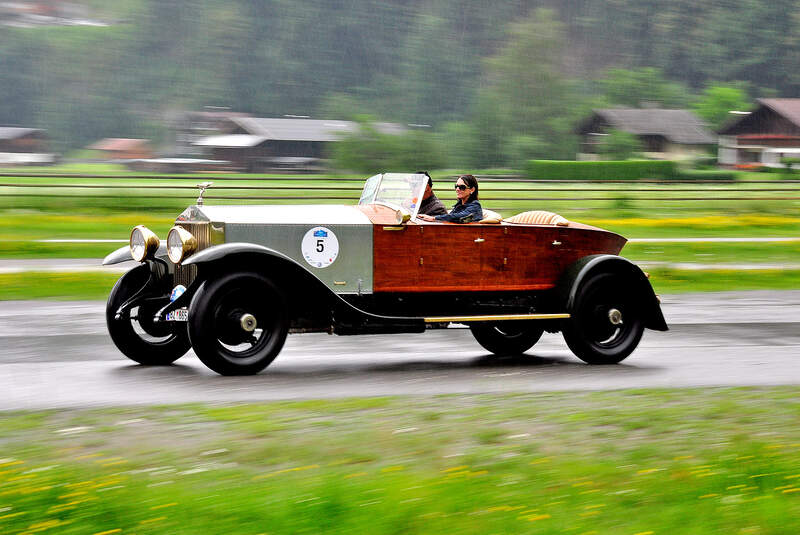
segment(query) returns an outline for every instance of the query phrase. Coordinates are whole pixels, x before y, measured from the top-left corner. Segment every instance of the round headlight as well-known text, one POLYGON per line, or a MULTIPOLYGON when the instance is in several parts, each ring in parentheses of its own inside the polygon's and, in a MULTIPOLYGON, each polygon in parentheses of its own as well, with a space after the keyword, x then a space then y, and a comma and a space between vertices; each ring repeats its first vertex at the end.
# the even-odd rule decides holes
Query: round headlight
POLYGON ((173 263, 179 263, 184 259, 197 250, 197 242, 193 235, 185 229, 179 226, 174 226, 169 232, 167 240, 167 252, 170 259, 173 263))
POLYGON ((141 262, 155 254, 160 244, 160 240, 154 233, 145 226, 139 225, 132 230, 130 240, 130 249, 132 258, 136 261, 141 262))

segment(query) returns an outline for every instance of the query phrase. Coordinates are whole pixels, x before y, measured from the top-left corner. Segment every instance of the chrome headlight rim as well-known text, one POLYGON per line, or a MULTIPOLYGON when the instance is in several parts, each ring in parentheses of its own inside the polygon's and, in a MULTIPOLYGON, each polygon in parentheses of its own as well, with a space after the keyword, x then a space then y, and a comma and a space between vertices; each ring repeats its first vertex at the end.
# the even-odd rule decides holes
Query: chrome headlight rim
POLYGON ((131 255, 134 260, 138 262, 142 262, 149 258, 153 258, 159 247, 160 241, 155 233, 143 225, 138 225, 132 229, 129 244, 131 255))
POLYGON ((178 264, 192 254, 197 250, 197 240, 189 231, 182 227, 176 225, 171 228, 168 234, 167 241, 167 254, 169 258, 173 263, 178 264))

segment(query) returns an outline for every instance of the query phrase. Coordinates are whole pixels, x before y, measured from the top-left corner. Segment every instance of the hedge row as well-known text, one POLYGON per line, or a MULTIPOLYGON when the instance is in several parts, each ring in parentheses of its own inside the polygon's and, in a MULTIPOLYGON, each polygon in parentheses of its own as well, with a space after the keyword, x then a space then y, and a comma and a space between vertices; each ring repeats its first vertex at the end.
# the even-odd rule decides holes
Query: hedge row
POLYGON ((735 180, 735 171, 717 170, 680 170, 676 178, 683 180, 714 180, 731 181, 735 180))
POLYGON ((703 180, 735 180, 735 172, 723 170, 680 170, 675 161, 641 160, 615 161, 574 161, 530 160, 527 166, 527 177, 532 179, 567 180, 625 180, 648 179, 703 180))
POLYGON ((652 179, 665 179, 678 178, 679 173, 675 161, 641 160, 613 161, 569 161, 529 160, 527 168, 528 178, 535 179, 568 180, 594 180, 601 179, 618 180, 651 178, 652 179))
POLYGON ((675 161, 658 161, 640 160, 618 161, 574 161, 530 160, 527 166, 527 177, 531 179, 570 180, 625 180, 648 179, 703 180, 735 180, 735 172, 722 170, 680 170, 675 161))

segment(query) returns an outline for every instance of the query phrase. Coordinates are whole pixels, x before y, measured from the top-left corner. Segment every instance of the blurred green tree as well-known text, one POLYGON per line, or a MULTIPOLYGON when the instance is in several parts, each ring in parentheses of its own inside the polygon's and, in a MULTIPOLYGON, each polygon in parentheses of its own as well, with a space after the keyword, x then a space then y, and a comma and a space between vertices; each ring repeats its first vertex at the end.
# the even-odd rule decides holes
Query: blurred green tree
POLYGON ((636 108, 646 105, 667 109, 687 107, 691 99, 691 93, 688 88, 679 83, 671 81, 665 78, 661 70, 656 68, 647 67, 639 69, 630 70, 617 68, 609 70, 599 82, 603 99, 606 105, 612 105, 636 108))
POLYGON ((441 167, 444 161, 437 148, 434 136, 431 132, 415 129, 402 134, 385 134, 378 131, 371 116, 362 115, 355 118, 358 125, 357 130, 344 136, 341 140, 333 144, 330 155, 335 168, 344 171, 353 171, 371 174, 379 172, 437 169, 441 167))
POLYGON ((695 113, 708 123, 709 127, 715 130, 720 128, 731 116, 730 111, 747 111, 752 105, 746 91, 742 86, 744 84, 732 85, 713 84, 706 88, 701 96, 693 106, 695 113))
POLYGON ((452 169, 470 169, 480 165, 479 158, 480 144, 478 127, 472 123, 464 121, 444 123, 439 129, 436 134, 438 150, 443 160, 443 166, 452 169))
POLYGON ((485 164, 505 163, 508 151, 499 146, 509 142, 512 137, 521 136, 538 139, 536 152, 545 153, 555 159, 573 156, 574 136, 573 125, 577 117, 576 96, 572 86, 563 75, 563 55, 565 50, 563 26, 557 19, 553 10, 535 9, 524 20, 510 24, 505 43, 496 54, 486 59, 485 88, 479 98, 479 104, 494 109, 490 114, 485 109, 478 115, 479 125, 487 153, 483 160, 485 164), (483 130, 488 125, 487 115, 493 115, 490 120, 502 131, 498 139, 492 137, 493 132, 483 130))
POLYGON ((610 160, 626 160, 631 158, 642 151, 642 144, 637 136, 617 129, 610 129, 607 134, 603 139, 603 143, 598 148, 598 152, 606 157, 610 160))

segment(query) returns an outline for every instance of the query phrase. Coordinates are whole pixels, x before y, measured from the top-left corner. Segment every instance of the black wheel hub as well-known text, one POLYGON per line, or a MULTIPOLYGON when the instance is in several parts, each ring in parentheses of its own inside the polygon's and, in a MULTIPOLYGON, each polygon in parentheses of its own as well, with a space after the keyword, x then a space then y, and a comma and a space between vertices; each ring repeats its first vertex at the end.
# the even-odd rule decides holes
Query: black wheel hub
POLYGON ((256 317, 256 321, 258 321, 258 315, 252 312, 249 312, 242 308, 237 307, 227 312, 224 310, 220 310, 217 316, 216 323, 218 327, 218 337, 221 342, 228 345, 236 345, 248 342, 253 338, 253 334, 243 329, 241 321, 242 316, 249 313, 256 317))

